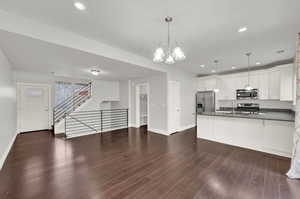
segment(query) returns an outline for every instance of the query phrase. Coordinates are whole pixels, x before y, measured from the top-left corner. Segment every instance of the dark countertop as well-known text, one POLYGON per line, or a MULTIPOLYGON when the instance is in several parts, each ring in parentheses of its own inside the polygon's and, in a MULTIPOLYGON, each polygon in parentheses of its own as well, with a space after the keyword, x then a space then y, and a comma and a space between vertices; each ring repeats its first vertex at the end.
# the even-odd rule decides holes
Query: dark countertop
POLYGON ((249 114, 234 112, 234 113, 227 111, 220 111, 215 112, 210 112, 198 113, 198 115, 214 116, 227 117, 241 118, 256 119, 266 120, 285 121, 294 122, 295 120, 295 114, 292 112, 271 111, 269 112, 260 112, 257 114, 249 114))

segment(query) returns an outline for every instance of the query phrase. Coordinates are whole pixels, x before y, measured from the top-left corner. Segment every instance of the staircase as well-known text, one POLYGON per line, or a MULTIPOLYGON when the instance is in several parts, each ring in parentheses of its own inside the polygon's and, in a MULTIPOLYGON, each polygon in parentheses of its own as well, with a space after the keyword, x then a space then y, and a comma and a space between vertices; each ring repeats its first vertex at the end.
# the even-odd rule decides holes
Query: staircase
POLYGON ((65 119, 66 116, 73 112, 78 108, 85 102, 89 99, 91 98, 91 81, 90 83, 83 87, 73 92, 73 94, 69 97, 54 107, 53 112, 53 123, 54 125, 58 123, 62 120, 65 119))

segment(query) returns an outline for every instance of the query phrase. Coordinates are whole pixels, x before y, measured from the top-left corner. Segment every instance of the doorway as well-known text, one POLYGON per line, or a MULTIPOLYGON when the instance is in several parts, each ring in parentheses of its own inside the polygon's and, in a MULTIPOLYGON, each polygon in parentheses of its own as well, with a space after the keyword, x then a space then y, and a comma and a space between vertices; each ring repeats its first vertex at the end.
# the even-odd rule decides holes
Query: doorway
POLYGON ((50 98, 50 90, 51 90, 49 85, 37 84, 29 84, 21 83, 17 85, 17 101, 18 107, 17 111, 18 117, 18 132, 28 132, 49 129, 51 125, 50 122, 51 115, 50 106, 51 99, 50 98))
POLYGON ((145 84, 140 84, 136 85, 136 127, 142 127, 140 126, 148 127, 149 119, 149 84, 147 83, 143 83, 145 84))

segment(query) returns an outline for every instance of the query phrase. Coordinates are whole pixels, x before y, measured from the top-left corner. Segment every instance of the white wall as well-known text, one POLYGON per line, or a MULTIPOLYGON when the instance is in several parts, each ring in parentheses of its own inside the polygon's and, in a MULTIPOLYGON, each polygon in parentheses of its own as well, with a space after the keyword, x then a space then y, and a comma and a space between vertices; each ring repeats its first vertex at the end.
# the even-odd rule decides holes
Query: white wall
POLYGON ((143 83, 148 83, 149 87, 149 117, 148 130, 158 133, 164 134, 168 134, 167 121, 167 77, 166 73, 162 73, 162 74, 146 78, 139 79, 135 79, 131 80, 130 89, 131 100, 130 107, 130 116, 131 126, 136 126, 135 122, 136 122, 136 85, 143 83))
POLYGON ((129 89, 130 81, 128 80, 122 80, 124 81, 119 81, 119 101, 112 102, 112 108, 115 109, 127 109, 131 106, 129 104, 130 100, 129 89))
POLYGON ((180 84, 180 102, 181 106, 180 115, 180 126, 181 130, 183 130, 195 126, 195 95, 197 91, 197 79, 195 75, 183 72, 183 71, 175 69, 170 69, 168 73, 168 81, 178 81, 180 84))
POLYGON ((181 111, 180 114, 180 129, 183 130, 195 126, 195 96, 197 89, 197 79, 193 74, 186 73, 181 70, 175 69, 170 67, 168 70, 168 73, 163 73, 159 75, 147 78, 140 79, 136 79, 132 80, 131 85, 131 102, 130 104, 131 108, 130 112, 131 114, 130 121, 132 126, 136 126, 135 122, 136 120, 135 98, 136 92, 136 84, 147 83, 149 84, 149 120, 148 129, 153 132, 160 133, 165 135, 169 135, 168 122, 168 109, 167 105, 168 93, 168 81, 176 81, 180 82, 181 91, 180 94, 181 111))
POLYGON ((15 84, 13 78, 13 74, 10 63, 0 48, 0 111, 0 124, 1 128, 0 135, 0 169, 2 168, 3 164, 8 153, 14 141, 16 134, 16 89, 15 84))

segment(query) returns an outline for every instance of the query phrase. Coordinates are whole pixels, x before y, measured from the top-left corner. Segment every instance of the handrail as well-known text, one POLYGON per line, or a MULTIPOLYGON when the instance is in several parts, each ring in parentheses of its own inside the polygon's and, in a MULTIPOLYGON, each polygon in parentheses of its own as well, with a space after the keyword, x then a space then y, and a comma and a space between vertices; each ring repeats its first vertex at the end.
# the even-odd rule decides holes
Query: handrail
POLYGON ((54 124, 64 118, 66 114, 72 113, 76 108, 80 106, 81 102, 82 103, 91 97, 91 83, 90 81, 87 85, 81 88, 74 91, 72 95, 68 97, 63 101, 57 105, 53 108, 53 120, 54 124), (87 92, 87 95, 80 95, 81 92, 87 92))
POLYGON ((75 118, 70 115, 67 116, 73 119, 87 127, 97 132, 97 130, 90 126, 81 121, 76 118, 75 118))
POLYGON ((79 111, 73 112, 65 115, 65 134, 67 138, 76 135, 80 135, 92 130, 92 131, 100 133, 117 129, 124 128, 128 128, 128 109, 107 109, 103 110, 97 110, 79 111))
POLYGON ((74 93, 79 93, 84 90, 87 89, 85 90, 89 90, 86 88, 90 88, 91 86, 91 82, 87 84, 87 86, 81 88, 75 91, 74 92, 73 94, 65 99, 53 108, 55 109, 60 106, 66 103, 66 101, 69 101, 69 99, 73 99, 74 97, 74 93))

